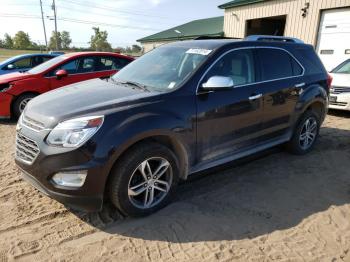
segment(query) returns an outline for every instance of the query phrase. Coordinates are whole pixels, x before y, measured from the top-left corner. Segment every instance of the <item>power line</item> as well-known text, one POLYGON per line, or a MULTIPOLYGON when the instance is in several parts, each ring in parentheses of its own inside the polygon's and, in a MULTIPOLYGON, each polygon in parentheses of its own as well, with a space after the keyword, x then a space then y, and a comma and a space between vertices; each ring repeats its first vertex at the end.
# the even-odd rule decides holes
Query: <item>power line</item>
MULTIPOLYGON (((60 5, 55 5, 61 9, 70 10, 68 11, 82 13, 86 14, 90 14, 103 17, 107 17, 116 18, 116 15, 109 14, 105 14, 88 11, 82 11, 81 9, 77 9, 70 7, 68 7, 60 5)), ((133 22, 153 23, 155 23, 159 24, 159 21, 145 20, 136 19, 138 20, 133 19, 133 22)), ((122 16, 124 16, 123 14, 122 16)))
POLYGON ((72 4, 77 5, 81 7, 89 7, 104 10, 110 11, 111 12, 122 13, 139 16, 150 17, 156 18, 167 19, 169 20, 169 17, 152 15, 148 14, 131 11, 124 10, 119 8, 117 9, 114 8, 110 6, 98 5, 96 5, 90 2, 86 2, 80 3, 78 1, 66 0, 61 0, 61 1, 72 4))
MULTIPOLYGON (((57 17, 57 20, 75 23, 91 25, 100 26, 104 26, 120 28, 129 29, 145 30, 152 31, 157 31, 162 29, 152 28, 143 27, 131 26, 114 24, 106 23, 101 23, 93 21, 74 19, 62 17, 57 17)), ((0 13, 0 18, 3 17, 17 18, 36 19, 41 19, 41 17, 39 16, 34 15, 18 14, 10 14, 0 13)))

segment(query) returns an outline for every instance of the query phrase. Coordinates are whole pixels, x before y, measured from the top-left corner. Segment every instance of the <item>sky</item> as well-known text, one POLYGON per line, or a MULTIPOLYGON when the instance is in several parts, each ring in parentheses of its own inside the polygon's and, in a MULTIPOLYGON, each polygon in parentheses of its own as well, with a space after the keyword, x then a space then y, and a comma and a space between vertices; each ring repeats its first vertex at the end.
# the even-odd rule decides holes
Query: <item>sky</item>
MULTIPOLYGON (((187 22, 197 19, 220 16, 225 12, 216 6, 229 1, 221 0, 97 0, 56 0, 58 23, 58 31, 69 31, 73 42, 72 45, 86 48, 93 32, 92 27, 97 26, 108 32, 108 41, 115 47, 135 44, 137 39, 156 33, 187 22)), ((13 36, 17 31, 21 30, 29 34, 32 41, 43 44, 45 43, 40 7, 40 0, 0 0, 0 40, 6 32, 13 36)), ((47 34, 48 40, 54 29, 54 21, 49 18, 53 16, 53 12, 51 8, 52 0, 42 0, 47 34)))

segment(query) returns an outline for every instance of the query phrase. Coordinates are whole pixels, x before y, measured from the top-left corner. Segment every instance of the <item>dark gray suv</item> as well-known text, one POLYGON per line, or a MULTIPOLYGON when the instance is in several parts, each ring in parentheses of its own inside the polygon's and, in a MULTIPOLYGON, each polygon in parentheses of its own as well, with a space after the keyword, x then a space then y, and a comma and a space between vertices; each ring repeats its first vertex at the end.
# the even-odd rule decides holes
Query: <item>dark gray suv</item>
POLYGON ((126 215, 137 216, 147 215, 166 205, 174 192, 179 179, 185 180, 191 174, 285 143, 290 152, 301 155, 310 151, 316 142, 320 127, 327 112, 328 96, 331 80, 311 45, 303 44, 299 39, 259 36, 252 36, 242 41, 226 40, 199 40, 178 42, 162 46, 134 61, 108 80, 95 79, 68 86, 37 97, 28 104, 18 123, 16 146, 16 162, 23 171, 24 175, 33 185, 44 193, 72 207, 90 211, 100 210, 106 197, 126 215))

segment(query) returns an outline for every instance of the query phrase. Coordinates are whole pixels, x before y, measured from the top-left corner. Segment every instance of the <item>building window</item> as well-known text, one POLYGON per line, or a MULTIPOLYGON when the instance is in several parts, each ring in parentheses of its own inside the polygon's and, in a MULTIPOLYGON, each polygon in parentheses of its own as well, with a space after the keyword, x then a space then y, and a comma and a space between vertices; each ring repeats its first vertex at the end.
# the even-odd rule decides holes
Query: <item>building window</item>
POLYGON ((329 55, 334 54, 334 50, 322 50, 321 49, 320 54, 325 55, 329 55))

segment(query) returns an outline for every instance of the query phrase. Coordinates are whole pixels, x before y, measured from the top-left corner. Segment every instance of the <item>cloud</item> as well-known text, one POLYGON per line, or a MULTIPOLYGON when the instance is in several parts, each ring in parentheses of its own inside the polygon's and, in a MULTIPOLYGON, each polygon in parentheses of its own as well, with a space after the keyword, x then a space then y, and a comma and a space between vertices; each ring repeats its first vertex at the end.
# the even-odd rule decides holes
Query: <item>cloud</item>
POLYGON ((150 0, 151 4, 155 6, 157 6, 163 1, 159 0, 150 0))

